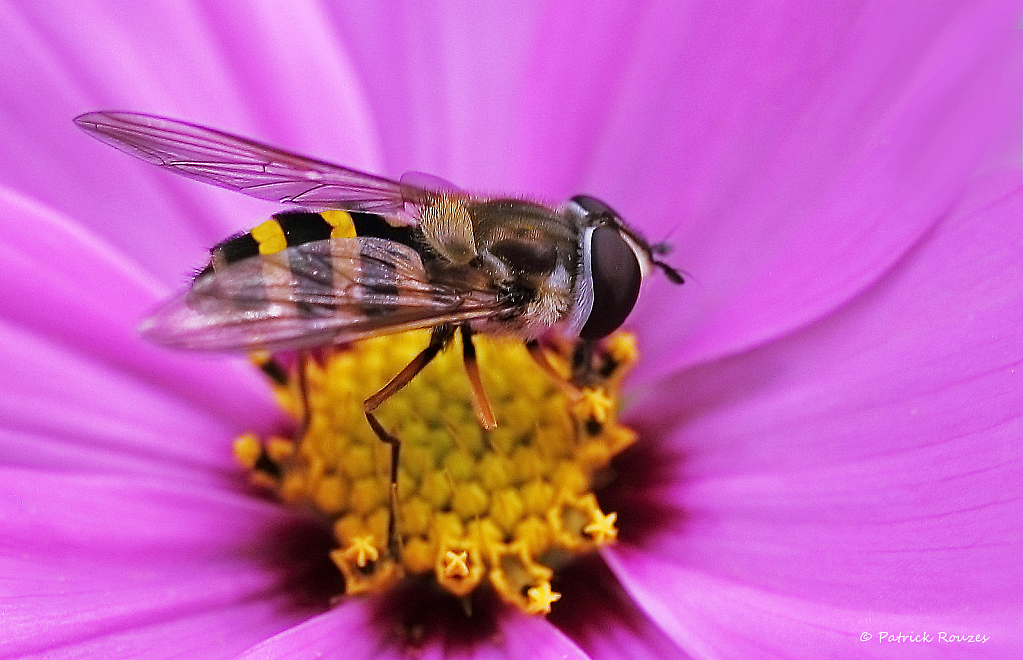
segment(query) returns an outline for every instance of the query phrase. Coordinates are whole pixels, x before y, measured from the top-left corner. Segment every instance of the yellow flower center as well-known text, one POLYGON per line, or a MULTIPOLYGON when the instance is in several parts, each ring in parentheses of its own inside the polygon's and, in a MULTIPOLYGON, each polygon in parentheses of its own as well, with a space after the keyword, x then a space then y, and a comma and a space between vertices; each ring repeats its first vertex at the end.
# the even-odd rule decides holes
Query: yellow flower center
POLYGON ((580 389, 566 388, 574 346, 566 342, 545 348, 550 364, 566 381, 555 381, 530 355, 519 339, 476 335, 475 340, 484 385, 497 420, 497 427, 485 432, 477 421, 459 350, 445 350, 406 387, 384 402, 375 413, 385 429, 401 440, 395 513, 396 546, 389 542, 391 448, 377 437, 365 419, 363 402, 403 368, 429 341, 429 332, 420 331, 365 340, 303 362, 309 413, 306 418, 297 374, 274 386, 281 406, 306 424, 300 437, 259 439, 248 433, 235 442, 235 455, 250 469, 255 480, 273 490, 286 503, 312 507, 330 518, 339 548, 330 555, 345 576, 347 594, 380 591, 406 575, 432 574, 438 585, 459 597, 487 583, 506 601, 528 613, 545 614, 560 595, 551 590, 552 571, 574 556, 614 542, 616 514, 601 512, 592 485, 611 459, 635 440, 635 434, 617 423, 617 394, 622 377, 638 357, 633 336, 618 332, 598 347, 580 389))

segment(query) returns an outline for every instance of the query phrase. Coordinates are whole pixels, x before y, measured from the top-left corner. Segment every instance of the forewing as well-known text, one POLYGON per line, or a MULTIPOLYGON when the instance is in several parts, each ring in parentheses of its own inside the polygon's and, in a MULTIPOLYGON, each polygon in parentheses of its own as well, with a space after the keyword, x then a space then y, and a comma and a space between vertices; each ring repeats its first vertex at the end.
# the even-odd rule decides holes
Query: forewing
POLYGON ((200 277, 190 290, 164 305, 139 328, 146 337, 163 344, 182 349, 220 351, 265 349, 273 351, 310 348, 365 338, 371 336, 489 317, 507 310, 496 294, 486 288, 465 288, 431 283, 416 252, 403 244, 376 238, 318 240, 272 254, 251 257, 200 277))
POLYGON ((400 183, 367 173, 290 153, 255 141, 185 122, 137 113, 104 111, 85 114, 75 119, 75 123, 96 138, 129 154, 183 176, 275 202, 299 204, 314 209, 340 209, 385 214, 400 223, 414 223, 414 214, 409 214, 405 204, 420 205, 433 193, 412 183, 400 183))

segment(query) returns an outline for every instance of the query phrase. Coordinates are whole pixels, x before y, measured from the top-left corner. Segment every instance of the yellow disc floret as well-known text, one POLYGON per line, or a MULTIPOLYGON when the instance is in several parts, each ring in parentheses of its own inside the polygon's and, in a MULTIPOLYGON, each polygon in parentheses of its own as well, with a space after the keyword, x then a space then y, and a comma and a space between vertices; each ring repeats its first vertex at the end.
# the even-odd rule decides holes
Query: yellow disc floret
POLYGON ((272 488, 283 501, 312 508, 330 518, 339 548, 330 555, 345 576, 347 594, 379 591, 406 575, 431 575, 439 586, 460 597, 488 583, 504 600, 528 613, 545 614, 561 596, 550 589, 554 570, 568 559, 616 541, 616 514, 602 512, 592 491, 594 481, 614 456, 635 440, 635 433, 617 423, 619 384, 638 354, 632 336, 618 332, 598 347, 578 383, 570 377, 573 343, 556 341, 546 348, 549 363, 542 368, 518 339, 475 336, 483 384, 497 421, 496 429, 484 430, 478 421, 460 350, 445 350, 405 387, 374 411, 383 427, 401 441, 395 493, 391 485, 391 447, 379 439, 366 421, 363 402, 403 368, 430 341, 428 332, 412 332, 362 341, 297 363, 287 384, 274 386, 281 406, 302 421, 301 437, 259 439, 248 433, 235 442, 235 454, 257 482, 272 488), (561 373, 572 385, 555 380, 553 373, 561 373), (395 538, 388 538, 393 510, 395 538))

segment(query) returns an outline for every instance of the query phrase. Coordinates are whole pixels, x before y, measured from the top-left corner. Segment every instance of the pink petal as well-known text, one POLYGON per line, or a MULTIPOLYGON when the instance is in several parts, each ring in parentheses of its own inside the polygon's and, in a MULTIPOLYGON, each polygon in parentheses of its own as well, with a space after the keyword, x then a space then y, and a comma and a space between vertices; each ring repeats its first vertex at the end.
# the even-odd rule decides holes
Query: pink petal
POLYGON ((144 651, 147 657, 178 657, 192 647, 204 657, 226 657, 296 622, 323 606, 300 603, 301 588, 295 581, 304 565, 297 559, 308 551, 326 562, 327 536, 306 534, 300 520, 277 507, 248 496, 205 486, 142 478, 57 475, 43 471, 5 467, 0 478, 0 589, 4 594, 0 624, 0 654, 7 656, 49 651, 91 653, 114 649, 144 651), (193 632, 186 641, 173 637, 186 628, 193 632), (285 556, 297 544, 303 545, 296 556, 285 556))
MULTIPOLYGON (((654 7, 643 15, 624 10, 605 19, 556 8, 549 17, 523 13, 518 8, 452 12, 434 24, 429 11, 394 17, 387 8, 328 17, 351 42, 355 59, 374 83, 365 100, 317 6, 289 5, 286 16, 259 6, 250 13, 182 11, 176 3, 160 18, 107 11, 101 3, 82 14, 96 21, 62 21, 55 12, 9 9, 6 24, 27 61, 12 64, 12 72, 29 71, 36 90, 69 89, 64 79, 71 68, 79 91, 126 82, 123 90, 96 94, 116 98, 138 98, 141 89, 161 98, 154 109, 245 131, 244 100, 258 98, 259 135, 329 157, 343 148, 317 149, 322 135, 371 145, 378 128, 388 142, 394 174, 408 166, 454 177, 469 185, 518 185, 517 173, 527 173, 526 190, 559 197, 576 191, 574 181, 607 198, 657 238, 683 218, 695 218, 677 237, 677 258, 701 283, 682 292, 661 285, 649 292, 635 320, 636 328, 654 325, 646 320, 666 306, 688 310, 669 330, 646 338, 659 373, 740 350, 804 324, 841 304, 887 268, 935 217, 956 200, 957 188, 949 184, 990 154, 983 149, 1017 123, 1008 109, 1018 87, 995 65, 1006 42, 991 25, 1012 25, 1008 9, 982 7, 949 17, 929 6, 876 18, 837 7, 793 18, 750 7, 738 13, 654 7), (349 114, 335 129, 323 121, 323 108, 339 93, 349 114), (572 124, 564 136, 605 135, 595 149, 578 136, 561 149, 555 116, 572 124), (125 58, 100 58, 82 45, 101 39, 125 58), (103 69, 132 60, 137 79, 103 69), (406 51, 401 39, 381 40, 379 27, 409 36, 406 51), (47 54, 58 47, 74 65, 62 68, 47 54), (219 99, 176 112, 167 105, 219 99), (287 35, 303 34, 302 48, 293 47, 287 35), (336 93, 324 80, 348 81, 336 93), (485 62, 478 76, 464 62, 485 62), (612 98, 593 89, 625 89, 612 98), (537 44, 535 61, 521 44, 537 44), (382 116, 378 127, 363 102, 382 116), (915 127, 926 126, 926 150, 915 127), (607 69, 620 84, 607 85, 607 69)), ((187 182, 151 179, 145 168, 95 144, 80 156, 52 150, 75 144, 71 135, 32 128, 37 117, 56 127, 52 109, 69 108, 64 98, 26 98, 9 124, 46 141, 18 147, 19 154, 46 154, 47 161, 16 169, 8 180, 67 210, 68 198, 108 240, 146 257, 146 265, 166 281, 201 260, 201 248, 259 215, 246 202, 187 182), (39 173, 66 171, 65 183, 84 182, 80 191, 57 198, 38 185, 39 173), (145 208, 152 223, 142 240, 122 226, 145 208), (159 208, 148 200, 164 196, 156 186, 178 199, 159 208)), ((334 158, 363 166, 375 156, 334 158)))
POLYGON ((197 476, 211 469, 231 468, 230 439, 239 432, 269 427, 282 421, 269 399, 267 387, 254 368, 240 361, 179 355, 141 342, 133 327, 166 292, 142 273, 136 265, 63 216, 10 191, 0 190, 0 230, 6 238, 0 257, 0 288, 5 294, 0 313, 0 371, 3 381, 13 386, 0 401, 0 432, 4 437, 8 461, 83 470, 87 465, 119 465, 131 471, 182 468, 197 476))
POLYGON ((615 571, 625 578, 626 588, 641 602, 648 604, 649 613, 668 634, 696 658, 734 659, 769 658, 798 660, 817 657, 852 660, 871 658, 1018 658, 1021 647, 1018 624, 994 623, 983 617, 884 613, 829 606, 807 599, 794 598, 766 589, 691 570, 678 563, 629 548, 607 555, 615 571), (951 635, 971 636, 972 642, 949 641, 951 635), (898 642, 900 634, 908 638, 898 642))
MULTIPOLYGON (((654 409, 654 401, 637 412, 637 422, 648 429, 678 425, 665 450, 676 454, 656 461, 665 475, 642 496, 670 505, 682 513, 673 520, 660 520, 659 533, 638 542, 652 559, 717 580, 783 596, 803 606, 854 612, 843 632, 858 635, 862 620, 885 626, 891 621, 938 621, 950 627, 984 623, 980 632, 1001 631, 1023 616, 1023 570, 1018 560, 1023 512, 1023 462, 1017 440, 1023 432, 1023 390, 1020 386, 1023 246, 1023 193, 1018 170, 990 175, 889 274, 856 301, 804 331, 760 349, 677 377, 664 391, 685 393, 681 409, 654 409)), ((657 608, 679 613, 656 570, 640 577, 626 558, 639 550, 625 549, 616 565, 623 580, 645 594, 641 603, 652 615, 657 608)), ((815 645, 829 643, 809 622, 794 627, 815 645)), ((1023 653, 1023 637, 1003 639, 1023 653)))
MULTIPOLYGON (((413 3, 382 2, 371 4, 333 3, 329 8, 334 25, 362 76, 367 100, 375 116, 389 171, 417 170, 434 173, 468 189, 515 192, 533 169, 547 170, 547 162, 558 154, 549 152, 543 161, 524 161, 517 153, 527 123, 533 118, 524 111, 543 82, 530 75, 529 65, 536 52, 536 34, 545 19, 543 7, 520 3, 470 3, 457 6, 429 6, 413 3)), ((559 93, 539 99, 546 110, 564 98, 559 93)), ((551 188, 521 188, 520 193, 549 193, 551 188)), ((558 53, 571 55, 565 41, 560 41, 558 53)))
POLYGON ((630 323, 640 332, 648 358, 638 374, 644 382, 684 366, 747 349, 820 318, 855 296, 892 266, 964 192, 960 183, 979 166, 1008 157, 1009 149, 990 145, 1017 145, 1019 85, 1015 3, 986 4, 863 8, 835 3, 802 12, 770 3, 727 10, 674 3, 622 4, 596 10, 580 4, 557 3, 538 16, 492 5, 440 15, 414 6, 341 7, 337 23, 367 79, 367 95, 382 124, 388 160, 435 171, 464 184, 526 190, 557 199, 585 190, 603 196, 656 241, 671 232, 679 250, 672 260, 693 274, 692 285, 679 290, 655 279, 630 323), (393 43, 376 38, 384 29, 396 34, 393 43), (533 54, 516 55, 528 43, 533 54))
POLYGON ((562 593, 562 599, 555 604, 548 620, 564 632, 595 660, 607 660, 617 658, 629 658, 635 660, 661 660, 665 658, 691 658, 666 635, 650 617, 640 609, 611 573, 606 564, 594 556, 576 560, 557 572, 554 589, 562 593))
POLYGON ((214 607, 198 607, 196 611, 186 610, 169 615, 160 612, 131 617, 122 622, 114 622, 108 627, 92 624, 78 640, 58 637, 42 646, 30 646, 32 655, 4 656, 23 658, 62 660, 69 658, 201 658, 210 660, 234 658, 255 640, 271 635, 282 627, 279 611, 287 607, 286 598, 270 598, 232 603, 219 603, 214 607))
POLYGON ((70 124, 73 116, 95 109, 129 109, 173 116, 256 137, 293 149, 373 170, 381 169, 374 126, 365 108, 358 79, 317 3, 256 2, 233 8, 169 0, 147 4, 145 10, 125 11, 121 3, 87 0, 71 7, 59 2, 13 2, 0 7, 0 28, 10 57, 4 58, 0 87, 6 102, 0 112, 6 136, 0 147, 0 161, 11 164, 0 175, 1 182, 78 219, 123 252, 139 257, 145 269, 166 283, 180 282, 183 274, 199 265, 208 246, 268 214, 274 206, 163 173, 95 141, 70 124))
MULTIPOLYGON (((595 105, 607 109, 602 121, 584 119, 603 128, 580 187, 601 195, 654 240, 670 237, 677 248, 670 260, 692 274, 690 285, 678 289, 656 277, 629 323, 639 332, 646 359, 638 375, 644 382, 686 366, 749 349, 816 320, 847 302, 895 264, 964 194, 963 181, 992 162, 1018 162, 1021 59, 1017 2, 877 5, 830 3, 796 7, 767 2, 732 6, 667 3, 646 9, 640 18, 623 17, 609 37, 614 43, 580 40, 584 49, 565 64, 563 49, 550 48, 547 69, 562 73, 560 100, 606 84, 618 97, 595 105), (627 60, 604 78, 608 50, 627 60)), ((542 150, 559 134, 561 115, 540 103, 535 110, 533 163, 551 160, 542 150)), ((548 40, 586 31, 586 22, 566 6, 567 17, 553 22, 548 40)), ((552 176, 545 168, 534 168, 536 181, 552 176)))
POLYGON ((348 601, 327 612, 296 625, 254 646, 239 656, 239 660, 286 660, 290 658, 343 658, 353 660, 364 658, 386 658, 380 646, 380 641, 372 633, 371 612, 365 601, 348 601))

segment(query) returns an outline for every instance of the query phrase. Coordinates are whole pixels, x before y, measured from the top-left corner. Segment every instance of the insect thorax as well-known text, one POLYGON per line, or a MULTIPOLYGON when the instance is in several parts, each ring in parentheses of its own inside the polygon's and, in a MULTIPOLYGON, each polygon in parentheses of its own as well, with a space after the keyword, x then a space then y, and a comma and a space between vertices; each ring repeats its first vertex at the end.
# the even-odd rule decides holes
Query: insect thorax
POLYGON ((476 270, 486 272, 495 288, 513 304, 515 313, 504 319, 494 319, 506 329, 529 335, 537 334, 549 328, 563 318, 571 306, 574 275, 577 269, 578 233, 573 223, 557 211, 545 205, 513 198, 464 200, 462 205, 472 223, 473 246, 476 256, 472 263, 476 270))

